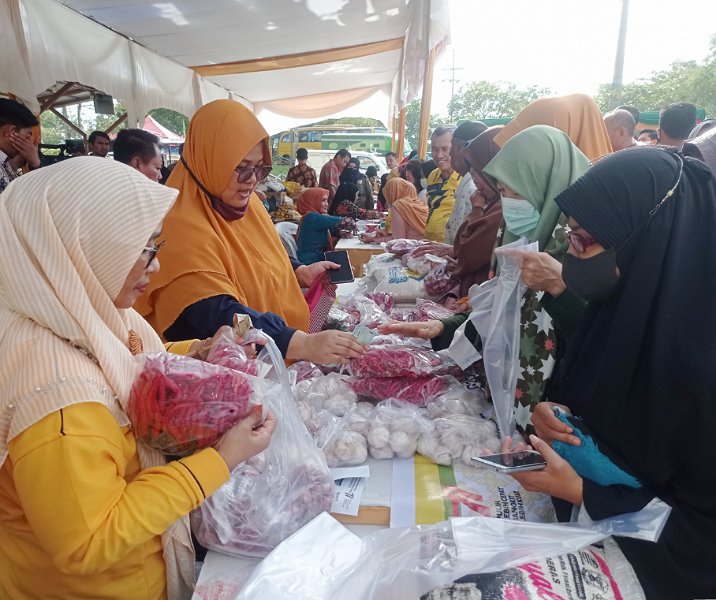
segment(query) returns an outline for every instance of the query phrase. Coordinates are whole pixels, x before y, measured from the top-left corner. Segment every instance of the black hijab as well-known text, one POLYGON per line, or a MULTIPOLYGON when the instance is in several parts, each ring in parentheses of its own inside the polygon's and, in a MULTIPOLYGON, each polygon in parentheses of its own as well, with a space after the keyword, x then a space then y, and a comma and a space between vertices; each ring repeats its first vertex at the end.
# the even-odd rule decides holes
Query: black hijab
POLYGON ((590 304, 571 345, 562 371, 565 402, 604 444, 623 459, 654 495, 658 495, 674 508, 659 544, 620 540, 642 581, 682 590, 679 595, 654 597, 679 597, 716 588, 716 569, 704 566, 716 560, 716 445, 713 441, 713 430, 716 425, 716 260, 709 241, 716 228, 716 182, 713 174, 704 164, 686 157, 681 179, 672 196, 653 211, 677 181, 683 163, 679 156, 661 148, 642 147, 621 151, 601 160, 556 199, 558 206, 606 248, 616 248, 620 279, 614 294, 604 302, 590 304))
POLYGON ((328 214, 335 215, 338 207, 343 201, 348 201, 352 204, 354 204, 356 199, 356 195, 358 191, 358 187, 353 183, 341 183, 338 187, 335 194, 328 211, 328 214))

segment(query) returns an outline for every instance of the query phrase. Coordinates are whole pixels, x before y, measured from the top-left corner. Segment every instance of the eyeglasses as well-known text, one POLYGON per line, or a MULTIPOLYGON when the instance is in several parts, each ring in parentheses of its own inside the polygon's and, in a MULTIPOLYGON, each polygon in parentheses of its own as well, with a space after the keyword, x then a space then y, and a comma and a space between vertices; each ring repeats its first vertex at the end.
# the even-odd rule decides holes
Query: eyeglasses
POLYGON ((145 268, 148 269, 152 263, 155 259, 159 251, 166 245, 166 241, 161 241, 163 242, 153 244, 151 247, 146 247, 143 249, 143 253, 148 253, 148 260, 145 268))
POLYGON ((245 183, 255 176, 258 182, 265 180, 271 172, 272 168, 271 166, 250 167, 243 167, 239 166, 235 168, 235 170, 238 176, 238 183, 245 183))
MULTIPOLYGON (((683 175, 684 161, 678 154, 673 154, 679 162, 679 170, 674 185, 669 189, 665 195, 649 212, 647 217, 627 238, 618 248, 623 248, 645 228, 654 216, 662 207, 674 194, 681 181, 683 175)), ((583 231, 577 233, 566 227, 566 236, 569 242, 577 252, 582 253, 588 248, 598 242, 595 238, 583 231)))
POLYGON ((585 232, 578 233, 566 227, 566 236, 568 241, 577 252, 582 253, 586 251, 586 249, 597 243, 597 240, 593 237, 585 232))

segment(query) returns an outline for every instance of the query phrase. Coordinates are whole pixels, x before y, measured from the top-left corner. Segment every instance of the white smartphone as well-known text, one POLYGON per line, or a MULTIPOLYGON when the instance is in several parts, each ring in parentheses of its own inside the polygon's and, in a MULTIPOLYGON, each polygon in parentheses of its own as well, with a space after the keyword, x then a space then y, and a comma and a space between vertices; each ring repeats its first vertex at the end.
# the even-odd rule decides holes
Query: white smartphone
POLYGON ((546 463, 544 459, 538 452, 530 450, 523 451, 472 457, 472 460, 488 466, 500 472, 509 473, 542 469, 546 467, 546 463))

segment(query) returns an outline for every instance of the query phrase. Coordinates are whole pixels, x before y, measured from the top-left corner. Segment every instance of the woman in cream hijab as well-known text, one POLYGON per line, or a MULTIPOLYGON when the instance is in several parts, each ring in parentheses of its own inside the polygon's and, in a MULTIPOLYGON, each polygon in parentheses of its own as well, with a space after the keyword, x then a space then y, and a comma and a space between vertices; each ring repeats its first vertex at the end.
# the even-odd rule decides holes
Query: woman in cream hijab
POLYGON ((274 421, 270 418, 262 427, 251 417, 231 428, 215 447, 167 464, 160 454, 136 441, 125 410, 137 363, 132 353, 163 351, 161 340, 131 306, 159 267, 156 257, 162 220, 177 195, 121 163, 83 156, 32 173, 11 184, 0 198, 0 400, 0 595, 16 600, 40 598, 182 599, 190 597, 194 574, 194 559, 186 515, 228 479, 230 468, 268 446, 274 421))
POLYGON ((361 354, 362 348, 349 333, 332 331, 308 335, 309 311, 300 287, 308 287, 334 264, 321 261, 308 266, 291 263, 269 216, 253 190, 272 170, 268 135, 251 111, 239 103, 228 100, 217 100, 200 108, 191 120, 181 160, 167 181, 167 186, 180 190, 178 199, 166 218, 163 234, 167 242, 162 271, 149 285, 136 307, 159 335, 170 341, 210 337, 222 326, 231 325, 235 313, 250 315, 256 327, 272 336, 284 356, 291 359, 306 359, 320 363, 342 363, 361 354))

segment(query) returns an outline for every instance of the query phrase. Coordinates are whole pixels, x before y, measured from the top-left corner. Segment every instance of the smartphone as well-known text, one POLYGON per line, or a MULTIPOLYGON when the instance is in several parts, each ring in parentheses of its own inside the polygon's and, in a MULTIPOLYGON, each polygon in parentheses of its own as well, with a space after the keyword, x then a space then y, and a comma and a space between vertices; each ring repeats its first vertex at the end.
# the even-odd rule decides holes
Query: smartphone
POLYGON ((340 269, 333 269, 327 271, 329 279, 333 284, 354 282, 354 278, 353 271, 347 251, 343 250, 333 251, 325 252, 324 256, 326 261, 333 262, 340 265, 340 269))
POLYGON ((538 452, 529 450, 523 451, 472 457, 472 460, 486 465, 500 472, 509 473, 542 469, 546 467, 546 463, 544 459, 538 452))

